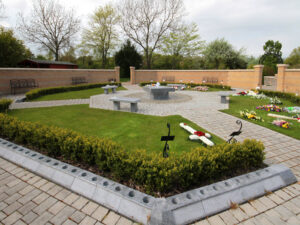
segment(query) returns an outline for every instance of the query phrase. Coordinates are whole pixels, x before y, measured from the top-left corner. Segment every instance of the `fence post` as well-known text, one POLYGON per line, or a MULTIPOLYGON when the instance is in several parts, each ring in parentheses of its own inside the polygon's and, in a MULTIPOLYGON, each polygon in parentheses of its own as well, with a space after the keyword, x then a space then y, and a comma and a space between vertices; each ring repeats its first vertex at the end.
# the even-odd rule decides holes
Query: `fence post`
POLYGON ((135 67, 130 67, 130 83, 132 84, 136 84, 135 69, 135 67))
POLYGON ((277 64, 278 71, 277 76, 277 91, 284 92, 285 90, 285 71, 288 66, 287 64, 277 64))
POLYGON ((256 82, 255 80, 256 84, 256 87, 262 88, 263 71, 263 69, 264 65, 255 65, 254 67, 254 71, 256 82))

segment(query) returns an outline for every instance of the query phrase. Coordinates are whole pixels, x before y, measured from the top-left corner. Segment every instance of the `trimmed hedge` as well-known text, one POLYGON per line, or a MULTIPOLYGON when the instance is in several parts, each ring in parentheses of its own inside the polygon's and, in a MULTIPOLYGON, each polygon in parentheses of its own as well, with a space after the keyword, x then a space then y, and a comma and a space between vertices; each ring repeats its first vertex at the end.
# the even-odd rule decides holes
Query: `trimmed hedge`
POLYGON ((239 171, 246 171, 250 169, 260 167, 264 159, 264 147, 262 143, 254 140, 246 140, 242 143, 238 143, 230 144, 226 143, 209 148, 199 147, 180 155, 172 155, 168 158, 163 158, 162 154, 148 153, 144 150, 137 150, 129 152, 125 151, 121 146, 108 139, 99 138, 88 136, 84 136, 76 132, 66 129, 42 125, 37 123, 22 121, 5 114, 0 114, 0 136, 8 139, 42 151, 46 151, 49 156, 60 157, 70 160, 96 166, 102 171, 110 172, 113 177, 120 181, 133 181, 135 184, 142 185, 147 193, 166 193, 175 189, 183 191, 212 180, 219 179, 235 174, 239 171))
POLYGON ((287 100, 289 100, 294 103, 296 104, 300 104, 300 96, 296 96, 296 94, 292 93, 281 92, 277 91, 261 90, 259 90, 259 93, 262 93, 266 95, 266 96, 273 97, 283 98, 287 100))
POLYGON ((10 105, 12 102, 12 100, 10 99, 0 99, 0 112, 7 112, 7 109, 8 111, 10 105))
MULTIPOLYGON (((33 89, 26 93, 26 99, 28 100, 32 100, 45 95, 59 93, 71 91, 75 91, 87 89, 96 88, 102 87, 106 85, 111 85, 112 83, 95 83, 91 84, 85 84, 70 86, 57 87, 43 88, 33 89)), ((122 86, 121 83, 114 83, 112 84, 119 86, 119 87, 122 86)))
MULTIPOLYGON (((202 84, 198 83, 182 83, 166 82, 160 82, 160 85, 165 86, 167 86, 167 84, 186 84, 184 85, 192 87, 201 86, 205 86, 213 88, 218 88, 226 90, 231 90, 231 86, 222 85, 216 84, 206 84, 200 83, 202 84)), ((156 84, 156 82, 142 82, 138 85, 143 86, 151 84, 156 84)))

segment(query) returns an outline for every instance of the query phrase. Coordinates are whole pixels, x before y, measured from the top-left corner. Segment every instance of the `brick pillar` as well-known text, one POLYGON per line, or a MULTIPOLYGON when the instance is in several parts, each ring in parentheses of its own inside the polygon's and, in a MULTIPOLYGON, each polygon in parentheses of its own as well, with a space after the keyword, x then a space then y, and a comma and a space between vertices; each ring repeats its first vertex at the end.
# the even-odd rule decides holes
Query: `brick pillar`
POLYGON ((136 84, 135 71, 135 67, 130 67, 130 83, 132 84, 136 84))
POLYGON ((255 64, 254 69, 255 83, 256 87, 262 88, 263 71, 263 69, 264 65, 256 65, 255 64))
POLYGON ((278 71, 277 74, 277 91, 284 92, 285 90, 285 71, 288 66, 287 64, 277 64, 278 71))
POLYGON ((120 82, 120 67, 118 66, 119 67, 115 67, 116 78, 116 82, 120 82))

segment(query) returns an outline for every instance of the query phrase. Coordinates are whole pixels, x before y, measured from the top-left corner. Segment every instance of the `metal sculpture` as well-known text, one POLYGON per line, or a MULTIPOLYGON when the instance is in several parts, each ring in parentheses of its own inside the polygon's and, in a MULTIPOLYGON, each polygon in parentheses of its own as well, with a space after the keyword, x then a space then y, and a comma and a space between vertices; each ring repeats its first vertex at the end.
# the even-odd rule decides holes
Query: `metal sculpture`
POLYGON ((163 157, 165 158, 169 157, 169 148, 168 141, 173 141, 175 137, 176 136, 170 136, 170 125, 171 124, 167 123, 167 126, 169 130, 168 129, 168 134, 167 136, 163 136, 161 137, 161 141, 166 141, 163 151, 163 157))
POLYGON ((233 137, 238 136, 242 133, 242 123, 239 119, 238 121, 237 119, 236 124, 240 125, 240 127, 238 131, 233 132, 228 136, 231 136, 230 139, 229 138, 227 142, 230 143, 234 143, 238 141, 233 137))

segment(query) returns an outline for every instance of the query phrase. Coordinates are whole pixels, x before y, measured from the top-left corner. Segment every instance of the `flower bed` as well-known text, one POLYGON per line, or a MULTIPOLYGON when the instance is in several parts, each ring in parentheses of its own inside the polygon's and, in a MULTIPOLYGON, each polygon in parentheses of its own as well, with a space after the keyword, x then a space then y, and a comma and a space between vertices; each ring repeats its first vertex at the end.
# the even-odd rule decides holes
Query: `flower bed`
MULTIPOLYGON (((167 86, 167 84, 184 84, 188 87, 193 88, 197 86, 204 86, 212 88, 222 89, 227 90, 231 90, 231 87, 230 86, 215 84, 207 84, 191 83, 182 83, 166 82, 160 82, 160 85, 165 86, 167 86)), ((156 82, 142 82, 138 85, 143 86, 149 85, 153 84, 156 84, 156 82)))
POLYGON ((262 143, 254 140, 246 140, 242 143, 237 143, 231 144, 225 143, 209 148, 199 147, 179 155, 173 155, 168 158, 163 158, 161 154, 153 153, 149 154, 144 150, 135 150, 131 152, 125 151, 123 147, 108 139, 99 138, 81 135, 79 133, 66 129, 46 126, 36 123, 21 121, 13 117, 4 114, 0 114, 0 136, 47 153, 49 156, 60 157, 78 164, 82 163, 87 165, 96 167, 100 171, 110 173, 112 178, 122 181, 132 182, 142 187, 142 189, 148 193, 156 193, 165 194, 175 190, 184 191, 212 180, 217 180, 229 176, 237 175, 237 171, 245 171, 262 166, 264 158, 264 147, 262 143))

